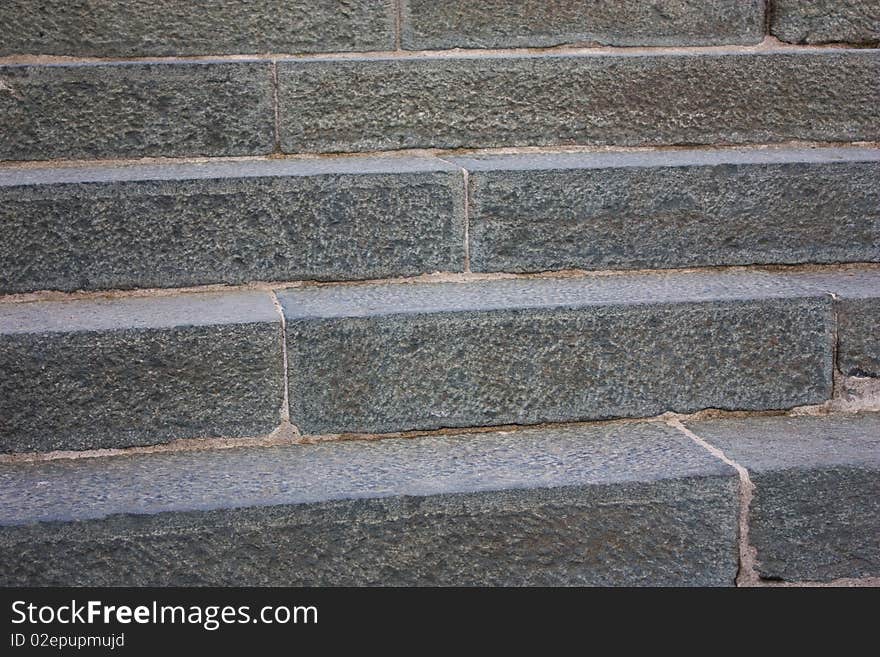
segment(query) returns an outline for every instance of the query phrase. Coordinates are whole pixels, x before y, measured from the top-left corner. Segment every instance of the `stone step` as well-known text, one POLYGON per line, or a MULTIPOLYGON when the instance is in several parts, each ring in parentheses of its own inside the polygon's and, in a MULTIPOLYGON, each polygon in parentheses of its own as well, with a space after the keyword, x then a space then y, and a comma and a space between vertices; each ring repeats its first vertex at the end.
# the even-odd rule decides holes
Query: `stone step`
POLYGON ((464 181, 459 168, 435 158, 390 157, 325 159, 113 166, 62 166, 0 169, 0 228, 7 239, 0 240, 0 292, 151 287, 181 287, 214 283, 246 283, 251 281, 340 280, 409 276, 440 271, 463 271, 465 254, 464 181))
POLYGON ((283 367, 281 319, 268 292, 231 292, 176 295, 159 297, 0 304, 0 452, 20 452, 100 448, 148 445, 184 437, 250 436, 271 432, 280 424, 283 395, 283 367))
POLYGON ((277 0, 213 0, 209 3, 195 3, 190 0, 153 0, 148 6, 139 0, 80 3, 67 0, 44 0, 38 4, 30 0, 4 0, 0 8, 0 23, 8 27, 0 43, 0 55, 52 55, 114 57, 362 51, 392 50, 395 42, 395 0, 313 0, 303 1, 277 0))
POLYGON ((431 148, 598 145, 640 146, 757 144, 796 141, 844 142, 880 140, 880 51, 867 49, 804 49, 637 52, 508 53, 281 58, 275 63, 260 58, 138 61, 0 65, 0 108, 6 127, 0 134, 0 160, 92 159, 263 155, 276 151, 276 117, 280 151, 287 153, 329 153, 431 148))
POLYGON ((0 168, 0 227, 7 239, 0 242, 0 293, 175 287, 220 283, 309 280, 336 281, 404 277, 437 272, 463 272, 466 246, 473 272, 532 272, 572 269, 674 268, 718 265, 880 262, 880 148, 791 148, 785 147, 570 154, 487 155, 453 158, 387 156, 219 162, 0 168), (464 169, 468 172, 469 228, 465 239, 464 169))
MULTIPOLYGON (((285 314, 290 418, 305 434, 365 433, 653 416, 667 411, 692 412, 704 409, 773 410, 823 402, 831 397, 833 366, 848 376, 878 376, 877 326, 880 322, 880 268, 817 274, 774 274, 740 271, 624 274, 558 278, 525 278, 448 283, 346 284, 285 289, 277 293, 285 314)), ((274 431, 284 417, 281 318, 269 291, 170 293, 160 296, 0 303, 0 452, 94 449, 156 444, 179 438, 256 436, 274 431)))
POLYGON ((867 413, 849 416, 737 419, 686 423, 691 430, 747 469, 756 490, 749 509, 750 543, 756 550, 758 574, 767 579, 791 581, 827 581, 836 579, 880 576, 880 413, 867 413))
POLYGON ((848 0, 844 3, 837 0, 772 0, 772 7, 770 29, 771 34, 783 41, 795 43, 832 43, 843 42, 853 44, 876 45, 880 44, 880 8, 876 0, 848 0))
POLYGON ((278 62, 280 138, 283 152, 342 152, 426 148, 458 148, 590 145, 640 146, 771 143, 794 141, 875 141, 880 137, 880 50, 834 48, 754 51, 733 50, 693 53, 688 51, 615 53, 585 51, 574 54, 499 54, 416 57, 282 60, 278 62))
POLYGON ((471 270, 485 272, 534 272, 565 269, 626 269, 728 265, 863 262, 880 262, 880 148, 780 148, 774 149, 696 150, 620 153, 499 155, 451 159, 469 172, 469 249, 471 270))
POLYGON ((278 293, 286 317, 291 419, 305 434, 379 433, 421 429, 589 420, 619 417, 649 417, 668 411, 691 412, 706 408, 769 410, 822 402, 831 396, 834 334, 831 297, 825 291, 761 272, 661 273, 443 283, 352 285, 297 288, 278 293))
POLYGON ((0 465, 0 585, 585 585, 732 585, 737 572, 738 480, 733 470, 675 430, 662 424, 632 423, 397 440, 324 443, 315 445, 139 455, 0 465))
POLYGON ((620 46, 650 46, 752 44, 760 42, 764 35, 764 2, 760 0, 705 0, 697 4, 685 2, 666 2, 662 8, 643 0, 617 0, 613 2, 596 2, 592 0, 556 0, 549 12, 543 0, 505 0, 489 2, 471 2, 467 0, 446 0, 440 3, 429 0, 401 0, 401 44, 406 49, 544 47, 578 43, 589 43, 620 46))

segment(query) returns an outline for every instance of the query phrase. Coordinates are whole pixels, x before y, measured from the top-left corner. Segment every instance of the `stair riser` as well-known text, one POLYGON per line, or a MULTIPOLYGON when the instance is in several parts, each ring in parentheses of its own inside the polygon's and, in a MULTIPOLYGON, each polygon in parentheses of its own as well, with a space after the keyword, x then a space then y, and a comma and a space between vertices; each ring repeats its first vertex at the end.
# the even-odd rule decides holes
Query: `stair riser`
POLYGON ((620 0, 605 3, 580 0, 556 0, 550 12, 542 0, 510 2, 470 2, 466 0, 447 0, 443 2, 428 0, 402 0, 401 42, 404 49, 542 47, 574 43, 595 42, 608 45, 627 46, 647 45, 654 46, 735 44, 753 44, 762 41, 764 30, 764 2, 760 0, 710 0, 695 4, 681 1, 665 2, 661 7, 638 0, 620 0))
POLYGON ((155 0, 148 5, 136 0, 78 3, 67 0, 45 0, 36 5, 30 0, 4 0, 0 10, 0 23, 8 27, 0 47, 0 55, 31 54, 39 55, 122 56, 242 54, 388 50, 394 47, 394 0, 346 0, 343 8, 337 0, 310 0, 306 2, 292 2, 285 0, 214 0, 209 3, 194 3, 188 0, 155 0))
POLYGON ((775 143, 789 141, 870 141, 880 139, 880 55, 877 51, 839 49, 820 51, 644 55, 560 55, 282 60, 278 64, 278 104, 274 102, 273 74, 267 61, 131 63, 0 67, 0 109, 9 128, 0 134, 0 160, 24 160, 256 155, 271 153, 275 146, 275 113, 278 109, 281 151, 288 153, 351 152, 408 148, 461 148, 560 145, 646 145, 775 143))
POLYGON ((289 152, 341 152, 422 148, 466 148, 554 145, 603 145, 738 144, 794 141, 868 141, 880 139, 880 53, 861 49, 789 53, 641 55, 580 55, 330 61, 283 61, 278 64, 282 151, 289 152))
POLYGON ((660 304, 623 308, 592 306, 576 309, 479 312, 287 322, 291 418, 304 433, 391 432, 404 430, 654 416, 666 411, 690 412, 705 408, 764 410, 818 403, 830 397, 832 324, 830 299, 814 298, 781 301, 660 304))
POLYGON ((545 165, 535 156, 534 168, 515 170, 508 168, 531 161, 528 157, 487 159, 469 174, 470 263, 472 270, 484 272, 535 272, 568 269, 633 269, 727 265, 868 262, 880 262, 880 158, 864 162, 799 162, 800 153, 792 153, 789 163, 734 162, 727 153, 709 153, 705 159, 718 162, 664 166, 661 156, 631 155, 628 159, 645 165, 601 168, 601 158, 548 158, 545 165))

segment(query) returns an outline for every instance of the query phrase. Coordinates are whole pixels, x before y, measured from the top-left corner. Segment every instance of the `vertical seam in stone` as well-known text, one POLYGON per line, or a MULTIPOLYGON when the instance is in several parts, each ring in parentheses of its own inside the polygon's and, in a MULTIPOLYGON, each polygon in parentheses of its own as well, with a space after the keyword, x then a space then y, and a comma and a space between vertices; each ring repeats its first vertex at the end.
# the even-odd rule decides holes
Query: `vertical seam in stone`
POLYGON ((832 340, 831 338, 832 360, 832 399, 843 396, 844 380, 844 376, 839 366, 839 356, 840 350, 839 339, 839 325, 838 296, 831 292, 828 292, 831 298, 832 340))
POLYGON ((687 428, 677 417, 667 421, 668 425, 678 430, 715 457, 736 470, 740 481, 739 536, 738 548, 739 554, 739 566, 735 584, 740 587, 759 586, 761 581, 756 568, 757 557, 757 550, 750 544, 749 531, 749 509, 754 496, 755 487, 746 468, 728 457, 722 450, 712 445, 687 428))
POLYGON ((271 64, 271 73, 273 89, 274 128, 274 149, 275 153, 281 153, 280 122, 279 93, 279 87, 277 59, 273 58, 271 64))
POLYGON ((469 173, 466 168, 461 167, 463 178, 464 190, 463 195, 464 235, 464 273, 471 273, 470 258, 470 232, 469 228, 470 222, 470 203, 469 180, 469 173))
POLYGON ((402 50, 402 38, 403 8, 402 6, 403 0, 393 0, 394 9, 395 45, 395 50, 399 52, 402 50))
POLYGON ((273 302, 280 319, 282 347, 281 348, 283 370, 282 375, 283 392, 282 397, 282 407, 280 412, 282 425, 290 424, 289 394, 288 354, 287 352, 287 332, 286 321, 282 306, 275 291, 271 291, 273 302))

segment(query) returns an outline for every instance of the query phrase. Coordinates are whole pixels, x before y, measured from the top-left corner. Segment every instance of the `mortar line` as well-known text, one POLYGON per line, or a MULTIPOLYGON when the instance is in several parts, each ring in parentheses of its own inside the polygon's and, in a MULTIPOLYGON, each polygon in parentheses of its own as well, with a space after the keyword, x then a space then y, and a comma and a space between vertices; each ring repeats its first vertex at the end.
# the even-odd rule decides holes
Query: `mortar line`
POLYGON ((668 425, 678 430, 717 459, 734 468, 738 475, 740 484, 739 509, 739 539, 738 543, 739 565, 735 583, 740 587, 750 587, 760 585, 761 581, 757 571, 757 551, 750 543, 749 511, 754 495, 755 487, 746 468, 726 455, 722 450, 712 445, 689 429, 682 423, 679 417, 672 417, 667 420, 668 425))
POLYGON ((275 162, 280 160, 294 162, 311 162, 318 161, 411 158, 442 159, 446 157, 479 156, 579 154, 583 155, 612 153, 626 154, 685 152, 713 153, 829 149, 880 149, 880 141, 786 141, 768 143, 667 144, 658 146, 572 145, 559 145, 469 148, 420 148, 329 153, 277 153, 268 155, 230 156, 159 157, 94 159, 0 160, 0 170, 36 170, 58 168, 93 168, 135 166, 141 165, 166 166, 193 164, 275 162))
POLYGON ((436 156, 438 160, 456 167, 462 175, 463 187, 463 234, 464 244, 463 273, 468 274, 472 273, 470 265, 470 201, 469 178, 469 172, 466 167, 461 166, 440 156, 436 156))
POLYGON ((660 46, 643 45, 635 46, 594 45, 579 43, 562 44, 548 47, 468 48, 449 48, 430 50, 389 50, 294 53, 275 52, 242 54, 158 55, 146 55, 130 57, 116 56, 82 56, 21 54, 0 56, 0 66, 20 66, 113 65, 133 63, 181 64, 194 63, 266 63, 276 59, 295 61, 306 61, 409 59, 417 60, 456 59, 495 59, 510 57, 582 55, 586 56, 607 55, 669 55, 730 54, 812 52, 843 50, 876 50, 874 43, 838 42, 815 44, 796 44, 782 41, 768 34, 757 44, 739 45, 735 44, 660 46))
POLYGON ((282 423, 290 423, 289 398, 289 390, 288 386, 289 382, 287 340, 287 326, 283 308, 275 291, 271 291, 274 306, 278 314, 280 320, 281 336, 282 372, 283 393, 282 394, 282 405, 280 412, 282 423))

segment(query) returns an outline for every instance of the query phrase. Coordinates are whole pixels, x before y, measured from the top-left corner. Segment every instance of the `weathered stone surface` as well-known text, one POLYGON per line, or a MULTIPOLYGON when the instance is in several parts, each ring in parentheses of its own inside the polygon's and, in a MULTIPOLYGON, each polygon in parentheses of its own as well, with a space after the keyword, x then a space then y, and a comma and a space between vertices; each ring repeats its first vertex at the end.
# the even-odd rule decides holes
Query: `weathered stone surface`
POLYGON ((838 339, 837 366, 844 375, 880 377, 880 269, 844 270, 836 272, 802 273, 789 275, 792 280, 813 286, 834 295, 837 314, 837 335, 838 339))
POLYGON ((764 2, 760 0, 712 0, 696 3, 683 0, 662 0, 658 3, 639 0, 555 0, 550 8, 545 0, 483 0, 479 2, 464 0, 402 0, 402 46, 407 49, 537 47, 588 42, 621 46, 650 45, 654 46, 675 45, 753 44, 762 41, 764 29, 764 2))
POLYGON ((0 170, 0 269, 0 292, 183 286, 222 282, 233 283, 303 279, 342 280, 415 275, 437 271, 462 271, 464 263, 463 175, 453 166, 434 159, 409 158, 359 159, 312 162, 275 161, 145 166, 0 170))
POLYGON ((565 269, 650 268, 728 265, 854 262, 880 261, 880 149, 782 149, 494 156, 455 159, 456 163, 469 170, 470 261, 472 270, 524 272, 565 269))
POLYGON ((737 570, 737 481, 734 471, 667 426, 652 424, 627 424, 474 435, 152 455, 0 466, 0 584, 42 585, 229 585, 604 584, 731 585, 737 570))
POLYGON ((209 2, 193 2, 189 0, 154 0, 148 3, 137 0, 74 2, 70 0, 5 0, 0 6, 0 23, 5 27, 0 39, 0 55, 32 54, 96 56, 204 55, 389 50, 394 48, 394 12, 392 0, 314 0, 295 2, 287 0, 213 0, 209 2))
POLYGON ((158 156, 222 156, 267 154, 274 147, 274 110, 270 65, 265 62, 163 62, 143 63, 78 64, 33 66, 17 65, 0 66, 0 113, 4 121, 0 136, 0 160, 43 160, 59 158, 81 159, 158 156))
POLYGON ((288 60, 279 62, 281 143, 286 152, 342 152, 424 147, 487 147, 592 144, 637 145, 766 143, 796 140, 849 141, 880 140, 880 51, 834 49, 791 52, 743 52, 655 54, 499 55, 493 54, 427 58, 416 57, 288 60))
POLYGON ((244 436, 266 433, 278 426, 283 393, 280 319, 269 293, 195 293, 167 297, 0 304, 0 451, 13 452, 101 448, 153 444, 184 437, 244 436))
POLYGON ((880 413, 847 416, 739 419, 687 424, 690 429, 748 469, 756 489, 749 513, 751 542, 757 549, 759 572, 763 577, 793 581, 827 581, 843 577, 880 576, 880 413))
POLYGON ((510 280, 456 284, 361 285, 289 290, 278 294, 286 316, 292 421, 306 433, 379 432, 481 425, 523 424, 630 416, 652 416, 668 410, 687 412, 709 407, 733 409, 774 409, 824 401, 831 392, 831 298, 820 291, 806 290, 760 273, 660 274, 586 277, 578 279, 510 280))
POLYGON ((870 44, 880 42, 880 2, 876 0, 772 0, 772 8, 771 33, 781 40, 796 43, 819 43, 840 42, 870 44))

